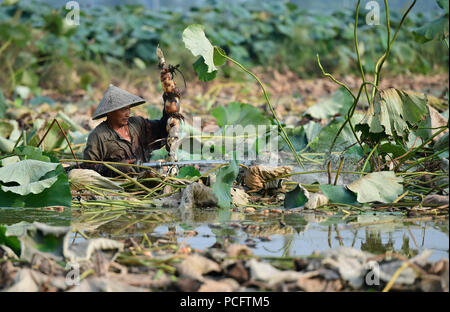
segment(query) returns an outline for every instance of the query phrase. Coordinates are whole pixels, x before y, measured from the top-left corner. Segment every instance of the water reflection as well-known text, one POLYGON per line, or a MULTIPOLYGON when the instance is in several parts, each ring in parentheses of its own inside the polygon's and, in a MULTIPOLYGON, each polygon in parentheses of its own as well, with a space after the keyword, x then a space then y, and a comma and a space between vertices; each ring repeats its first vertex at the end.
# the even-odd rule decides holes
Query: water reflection
POLYGON ((50 225, 59 226, 70 226, 72 218, 72 213, 70 208, 66 208, 62 211, 50 210, 42 208, 43 209, 29 208, 0 208, 0 224, 6 225, 10 225, 21 222, 27 222, 32 223, 36 221, 37 222, 45 223, 50 225))
MULTIPOLYGON (((381 231, 369 231, 366 227, 365 232, 365 241, 361 242, 361 250, 371 252, 377 254, 383 254, 389 251, 392 252, 394 251, 394 244, 391 231, 388 234, 388 241, 383 244, 382 238, 381 231)), ((409 241, 408 243, 408 249, 409 247, 409 241)))
MULTIPOLYGON (((398 222, 399 215, 362 215, 351 217, 318 215, 311 213, 299 213, 271 215, 257 214, 248 214, 211 209, 201 210, 195 208, 191 220, 183 220, 177 209, 137 209, 131 210, 118 207, 105 209, 78 210, 72 211, 68 209, 61 212, 32 209, 0 209, 0 225, 10 225, 23 221, 31 223, 37 221, 53 225, 71 225, 74 233, 82 233, 84 237, 105 237, 119 239, 131 237, 139 238, 146 234, 154 240, 171 235, 169 240, 203 250, 217 243, 235 243, 247 244, 256 255, 269 256, 306 256, 315 251, 320 251, 341 246, 353 247, 376 254, 394 252, 409 257, 416 255, 424 249, 434 250, 431 261, 449 257, 449 229, 448 218, 443 221, 434 221, 398 222), (385 224, 373 224, 365 226, 355 226, 354 222, 362 223, 373 220, 392 220, 397 221, 385 224), (196 235, 186 237, 185 232, 196 230, 196 235)), ((74 235, 74 239, 83 239, 81 235, 74 235)))

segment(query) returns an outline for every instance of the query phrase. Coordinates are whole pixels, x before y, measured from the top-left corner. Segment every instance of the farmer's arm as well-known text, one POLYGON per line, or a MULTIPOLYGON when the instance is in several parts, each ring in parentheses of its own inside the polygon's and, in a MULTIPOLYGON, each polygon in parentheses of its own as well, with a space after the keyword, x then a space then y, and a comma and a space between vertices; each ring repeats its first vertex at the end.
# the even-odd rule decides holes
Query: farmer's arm
POLYGON ((166 144, 165 140, 168 136, 167 127, 167 122, 170 116, 178 118, 180 110, 179 102, 178 100, 176 105, 169 106, 165 104, 163 110, 163 117, 159 120, 151 120, 145 119, 144 128, 143 132, 145 135, 145 144, 150 146, 150 150, 155 150, 160 148, 166 144), (171 110, 168 112, 168 108, 171 110))
POLYGON ((168 134, 166 130, 166 126, 168 118, 167 114, 163 112, 163 116, 158 120, 153 120, 145 119, 144 126, 144 130, 146 142, 144 144, 149 145, 150 151, 154 150, 159 149, 165 145, 165 140, 168 134))

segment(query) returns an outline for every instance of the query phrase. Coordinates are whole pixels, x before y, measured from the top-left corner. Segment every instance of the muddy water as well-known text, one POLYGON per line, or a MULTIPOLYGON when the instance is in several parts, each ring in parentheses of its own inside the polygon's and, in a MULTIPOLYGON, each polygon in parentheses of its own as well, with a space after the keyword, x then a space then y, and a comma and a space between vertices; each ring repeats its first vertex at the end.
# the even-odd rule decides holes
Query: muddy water
MULTIPOLYGON (((253 216, 238 214, 233 214, 230 221, 221 223, 217 219, 206 223, 197 223, 191 226, 198 234, 192 237, 183 237, 183 227, 176 226, 177 239, 178 243, 188 245, 193 248, 206 249, 216 243, 226 241, 247 244, 256 255, 280 257, 285 256, 304 256, 309 255, 315 251, 320 251, 340 246, 350 246, 377 254, 385 253, 390 251, 409 256, 413 256, 425 249, 433 250, 432 260, 436 260, 449 257, 449 250, 448 219, 443 222, 424 221, 414 222, 397 222, 390 224, 355 226, 340 217, 328 217, 309 214, 296 213, 282 216, 253 216)), ((364 223, 397 220, 402 216, 381 215, 359 216, 354 221, 364 223)), ((174 224, 165 224, 155 227, 153 234, 162 236, 173 230, 174 224)))
MULTIPOLYGON (((212 210, 195 210, 194 218, 188 221, 182 220, 178 211, 165 209, 126 210, 118 208, 117 210, 106 209, 80 212, 67 209, 63 212, 50 211, 34 209, 0 209, 0 224, 11 225, 22 221, 29 222, 37 221, 53 225, 70 225, 90 237, 106 237, 116 239, 134 238, 138 241, 145 233, 153 241, 161 239, 200 250, 206 249, 217 243, 234 242, 248 245, 256 255, 273 257, 292 256, 307 256, 313 252, 341 246, 350 246, 376 254, 380 254, 391 251, 411 257, 425 249, 433 250, 433 254, 430 260, 438 260, 442 258, 449 258, 449 219, 437 221, 412 219, 412 222, 397 213, 370 213, 353 216, 332 215, 330 216, 304 212, 298 212, 284 215, 276 214, 265 216, 257 211, 253 214, 212 210)), ((81 236, 73 234, 74 241, 84 240, 81 236)))

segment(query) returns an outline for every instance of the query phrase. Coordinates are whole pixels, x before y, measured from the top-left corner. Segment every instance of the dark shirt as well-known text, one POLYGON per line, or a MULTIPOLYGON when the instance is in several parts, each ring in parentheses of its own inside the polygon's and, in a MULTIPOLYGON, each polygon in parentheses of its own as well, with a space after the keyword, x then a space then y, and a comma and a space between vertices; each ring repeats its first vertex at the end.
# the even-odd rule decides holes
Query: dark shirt
MULTIPOLYGON (((118 162, 128 163, 128 160, 135 159, 137 163, 150 161, 151 151, 161 148, 165 144, 165 140, 153 142, 167 137, 166 125, 168 117, 164 115, 160 120, 151 120, 141 117, 130 117, 128 121, 131 142, 123 138, 108 124, 106 120, 97 126, 89 135, 83 157, 86 160, 118 162)), ((118 174, 101 164, 83 163, 82 168, 95 170, 102 175, 112 177, 118 174)), ((129 166, 113 166, 125 173, 142 171, 137 168, 129 166)))

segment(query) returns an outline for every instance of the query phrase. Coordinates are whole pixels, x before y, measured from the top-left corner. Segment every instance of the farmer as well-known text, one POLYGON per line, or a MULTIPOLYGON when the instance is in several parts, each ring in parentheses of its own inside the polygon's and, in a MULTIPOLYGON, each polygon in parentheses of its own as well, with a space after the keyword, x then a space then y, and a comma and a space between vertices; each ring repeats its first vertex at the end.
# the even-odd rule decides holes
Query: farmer
MULTIPOLYGON (((168 115, 163 109, 163 117, 159 120, 151 120, 141 117, 130 117, 130 109, 135 106, 145 103, 145 100, 110 84, 96 110, 92 119, 95 120, 104 117, 108 118, 97 126, 89 135, 84 153, 84 159, 88 160, 118 162, 130 164, 138 164, 149 161, 151 151, 159 149, 164 145, 167 135, 166 126, 168 115)), ((117 176, 117 174, 102 164, 87 163, 83 163, 82 167, 86 169, 92 169, 104 176, 117 176)), ((141 169, 131 166, 113 166, 124 173, 139 172, 141 169)))

